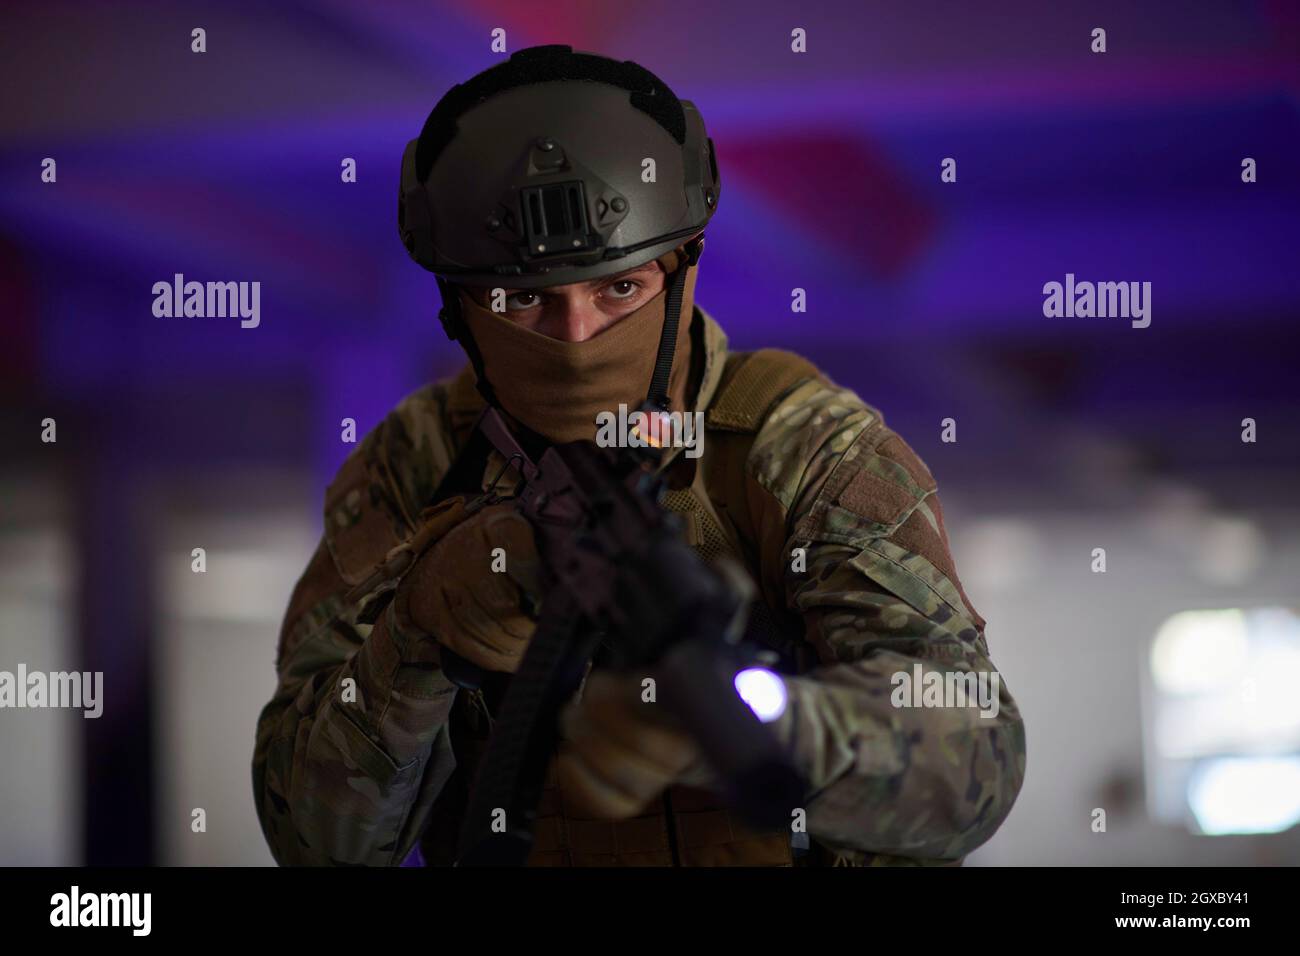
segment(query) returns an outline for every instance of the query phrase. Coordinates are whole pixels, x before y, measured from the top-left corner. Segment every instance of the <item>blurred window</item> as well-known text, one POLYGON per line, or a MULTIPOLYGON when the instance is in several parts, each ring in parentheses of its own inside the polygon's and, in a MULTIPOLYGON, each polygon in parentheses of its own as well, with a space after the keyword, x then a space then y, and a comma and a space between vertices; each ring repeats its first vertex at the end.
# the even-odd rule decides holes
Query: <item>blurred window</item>
POLYGON ((1251 609, 1189 610, 1173 615, 1160 627, 1151 645, 1146 713, 1148 794, 1152 814, 1164 822, 1184 822, 1191 831, 1210 835, 1281 832, 1300 822, 1300 616, 1290 609, 1271 607, 1251 609))

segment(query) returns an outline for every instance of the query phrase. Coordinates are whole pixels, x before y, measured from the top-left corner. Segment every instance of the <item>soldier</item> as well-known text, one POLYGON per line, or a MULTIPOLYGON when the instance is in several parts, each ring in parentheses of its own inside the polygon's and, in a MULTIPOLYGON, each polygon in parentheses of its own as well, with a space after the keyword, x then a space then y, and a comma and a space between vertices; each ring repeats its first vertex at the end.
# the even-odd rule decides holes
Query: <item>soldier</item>
MULTIPOLYGON (((504 462, 457 457, 486 402, 501 410, 513 429, 553 442, 594 439, 596 416, 651 397, 668 409, 704 413, 703 453, 667 496, 666 506, 684 516, 690 544, 708 561, 731 555, 754 581, 764 640, 780 660, 787 707, 771 728, 810 788, 792 826, 767 833, 742 824, 711 789, 712 773, 686 730, 641 702, 638 682, 596 669, 563 713, 561 743, 544 791, 530 863, 556 865, 954 864, 992 835, 1011 808, 1025 772, 1024 730, 1016 705, 989 659, 983 625, 955 574, 934 480, 924 464, 873 408, 796 355, 780 351, 728 352, 726 334, 694 300, 697 263, 721 191, 716 158, 697 110, 638 65, 548 45, 522 51, 445 94, 402 159, 399 229, 411 257, 438 276, 444 327, 470 360, 459 377, 425 386, 403 400, 346 460, 326 495, 324 536, 290 599, 277 654, 278 688, 259 718, 252 779, 264 836, 280 864, 450 864, 469 789, 500 696, 533 634, 538 595, 537 557, 531 527, 505 501, 472 513, 427 508, 454 465, 477 491, 491 488, 504 462), (994 706, 912 706, 896 692, 901 676, 992 675, 994 706), (360 594, 394 547, 437 523, 440 537, 392 587, 360 594), (493 684, 472 692, 454 684, 443 668, 446 649, 493 674, 493 684), (504 554, 507 574, 489 569, 504 554)), ((683 465, 682 449, 665 449, 664 469, 683 465)))

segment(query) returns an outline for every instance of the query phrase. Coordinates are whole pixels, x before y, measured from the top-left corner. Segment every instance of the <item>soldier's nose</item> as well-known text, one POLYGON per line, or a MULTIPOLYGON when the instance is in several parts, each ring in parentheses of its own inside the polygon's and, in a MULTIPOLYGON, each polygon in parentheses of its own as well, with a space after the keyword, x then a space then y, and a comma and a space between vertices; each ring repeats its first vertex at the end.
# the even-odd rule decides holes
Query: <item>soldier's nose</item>
POLYGON ((567 300, 555 306, 547 332, 553 338, 568 342, 582 342, 592 337, 602 330, 608 320, 593 303, 567 300))

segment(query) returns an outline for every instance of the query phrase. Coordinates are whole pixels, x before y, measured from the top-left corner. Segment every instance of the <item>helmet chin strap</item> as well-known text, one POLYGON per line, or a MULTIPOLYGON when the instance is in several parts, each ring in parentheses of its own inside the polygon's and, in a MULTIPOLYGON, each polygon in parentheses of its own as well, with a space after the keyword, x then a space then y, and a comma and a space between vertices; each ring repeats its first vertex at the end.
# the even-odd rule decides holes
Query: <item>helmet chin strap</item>
POLYGON ((450 340, 459 342, 468 357, 475 372, 477 389, 489 407, 500 408, 494 391, 486 375, 482 354, 463 319, 462 306, 457 288, 454 284, 440 276, 435 276, 443 304, 439 312, 439 319, 445 332, 450 340))
POLYGON ((668 412, 670 406, 669 381, 673 363, 685 285, 688 269, 699 261, 705 239, 702 233, 685 246, 687 260, 677 267, 670 279, 665 302, 665 316, 658 347, 655 365, 645 403, 668 412))

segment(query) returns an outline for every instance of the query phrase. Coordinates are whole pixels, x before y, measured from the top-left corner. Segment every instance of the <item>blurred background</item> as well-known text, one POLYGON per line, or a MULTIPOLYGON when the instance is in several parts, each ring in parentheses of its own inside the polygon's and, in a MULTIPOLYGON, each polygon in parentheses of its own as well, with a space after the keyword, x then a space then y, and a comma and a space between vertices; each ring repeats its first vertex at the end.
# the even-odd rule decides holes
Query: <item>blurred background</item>
POLYGON ((445 90, 504 57, 490 51, 491 30, 504 29, 509 50, 553 42, 642 63, 700 108, 719 152, 723 188, 696 294, 739 346, 798 350, 879 407, 939 479, 958 567, 1028 726, 1029 772, 1016 809, 971 864, 1300 864, 1300 600, 1300 273, 1296 239, 1300 215, 1300 13, 1294 3, 656 3, 502 0, 239 3, 9 1, 0 26, 0 669, 104 671, 105 711, 97 721, 65 710, 0 710, 0 864, 270 864, 253 809, 249 767, 257 713, 270 695, 279 618, 319 535, 322 492, 347 451, 339 423, 352 417, 364 435, 402 395, 462 363, 437 326, 434 278, 407 260, 394 226, 400 152, 445 90), (261 327, 243 330, 236 319, 156 319, 151 286, 179 272, 188 279, 261 281, 261 327), (1134 330, 1126 319, 1044 318, 1043 283, 1078 280, 1151 282, 1151 327, 1134 330), (807 290, 808 312, 790 313, 792 288, 807 290), (807 54, 790 52, 793 28, 807 30, 807 54), (190 52, 192 28, 206 29, 207 53, 190 52), (1107 53, 1090 52, 1093 28, 1107 30, 1107 53), (957 159, 957 183, 939 181, 945 157, 957 159), (1241 182, 1243 158, 1257 161, 1258 183, 1241 182), (44 158, 57 159, 57 183, 41 182, 44 158), (207 832, 190 832, 193 808, 206 810, 207 832), (206 549, 206 573, 191 572, 193 548, 206 549), (357 182, 339 177, 346 157, 357 160, 357 182), (1241 441, 1244 418, 1256 420, 1257 441, 1241 441), (45 418, 57 422, 57 442, 41 441, 45 418), (946 418, 955 419, 957 442, 940 440, 946 418))

